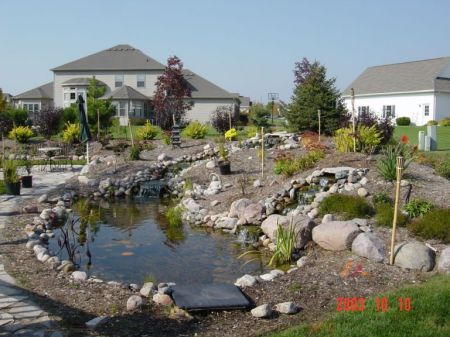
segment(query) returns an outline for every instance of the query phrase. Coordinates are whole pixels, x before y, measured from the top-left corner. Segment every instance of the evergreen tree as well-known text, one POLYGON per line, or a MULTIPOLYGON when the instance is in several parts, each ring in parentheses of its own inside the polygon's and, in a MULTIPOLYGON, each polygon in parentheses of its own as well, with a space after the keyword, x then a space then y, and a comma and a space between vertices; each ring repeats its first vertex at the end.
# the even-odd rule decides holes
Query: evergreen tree
POLYGON ((98 118, 100 121, 100 129, 105 129, 110 125, 112 117, 116 114, 116 109, 112 103, 112 99, 98 99, 104 95, 106 88, 107 87, 99 85, 94 75, 94 77, 89 81, 89 85, 87 91, 87 106, 88 122, 92 131, 97 129, 98 118), (96 114, 98 109, 99 116, 96 114))
POLYGON ((318 131, 318 110, 321 109, 321 131, 327 134, 332 135, 348 117, 344 104, 339 92, 335 86, 335 78, 326 79, 326 68, 317 61, 311 64, 305 57, 301 63, 297 63, 294 72, 296 76, 295 80, 296 86, 289 110, 285 112, 286 117, 293 130, 300 131, 318 131))

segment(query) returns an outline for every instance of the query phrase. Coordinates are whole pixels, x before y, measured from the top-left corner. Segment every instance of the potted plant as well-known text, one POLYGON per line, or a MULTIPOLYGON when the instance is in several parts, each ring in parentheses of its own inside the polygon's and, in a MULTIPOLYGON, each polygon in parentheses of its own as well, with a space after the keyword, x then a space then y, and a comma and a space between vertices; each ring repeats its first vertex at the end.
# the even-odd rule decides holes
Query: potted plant
POLYGON ((221 143, 218 148, 219 157, 218 164, 220 172, 223 175, 227 175, 231 173, 228 151, 223 143, 221 143))
POLYGON ((21 186, 20 179, 17 173, 17 166, 13 160, 6 160, 4 163, 4 172, 3 170, 6 193, 12 195, 20 195, 20 188, 21 186))
POLYGON ((26 156, 24 160, 23 161, 23 165, 24 165, 28 175, 25 176, 21 176, 22 187, 25 188, 31 188, 32 186, 32 177, 31 173, 32 163, 30 159, 26 156))

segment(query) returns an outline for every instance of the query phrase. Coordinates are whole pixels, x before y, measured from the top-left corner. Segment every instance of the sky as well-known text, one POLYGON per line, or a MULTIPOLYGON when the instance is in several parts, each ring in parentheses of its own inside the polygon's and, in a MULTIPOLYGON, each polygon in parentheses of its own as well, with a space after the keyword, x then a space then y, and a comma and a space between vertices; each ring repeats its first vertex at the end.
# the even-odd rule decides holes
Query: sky
POLYGON ((266 102, 268 93, 278 93, 281 100, 289 102, 294 89, 293 76, 294 63, 305 57, 312 61, 317 60, 326 66, 328 76, 335 77, 337 89, 343 90, 366 68, 370 66, 450 56, 450 28, 448 24, 450 1, 446 0, 257 0, 147 0, 78 0, 73 2, 57 0, 0 0, 0 88, 14 95, 51 81, 53 76, 49 69, 119 44, 129 44, 162 63, 174 54, 183 60, 184 66, 230 92, 237 92, 255 101, 266 102))

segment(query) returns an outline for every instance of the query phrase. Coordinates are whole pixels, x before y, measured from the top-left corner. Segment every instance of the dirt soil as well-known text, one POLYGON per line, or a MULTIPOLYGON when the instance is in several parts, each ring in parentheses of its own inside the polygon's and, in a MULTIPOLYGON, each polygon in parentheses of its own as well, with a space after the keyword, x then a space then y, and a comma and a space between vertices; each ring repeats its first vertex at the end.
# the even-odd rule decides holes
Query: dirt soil
MULTIPOLYGON (((270 282, 259 283, 254 287, 243 290, 255 305, 293 301, 301 307, 300 313, 293 315, 282 315, 265 320, 253 318, 249 311, 228 311, 193 314, 193 318, 170 318, 168 309, 150 303, 140 311, 126 312, 126 301, 130 295, 137 293, 125 287, 92 283, 76 284, 66 275, 50 270, 39 262, 25 249, 26 237, 22 227, 37 214, 14 217, 14 222, 2 232, 4 240, 0 245, 0 252, 5 258, 5 269, 15 277, 22 287, 29 291, 42 306, 66 328, 70 336, 244 336, 259 336, 271 331, 283 329, 296 324, 317 322, 326 314, 336 310, 336 297, 369 297, 406 284, 422 282, 434 274, 403 270, 383 263, 375 263, 353 255, 350 251, 336 252, 326 251, 311 243, 305 253, 309 258, 307 265, 289 274, 284 275, 270 282), (95 331, 85 329, 84 322, 101 315, 109 316, 110 320, 95 331)), ((223 192, 200 202, 207 207, 214 198, 222 202, 213 209, 216 213, 228 209, 231 202, 242 195, 239 181, 243 176, 249 178, 245 188, 245 197, 257 201, 277 191, 290 179, 272 175, 274 151, 268 151, 266 166, 266 177, 263 181, 263 187, 254 188, 251 181, 260 178, 260 167, 256 149, 248 149, 231 154, 232 175, 221 177, 223 183, 233 185, 223 192)), ((450 181, 434 175, 431 168, 412 163, 405 178, 412 182, 411 198, 420 197, 442 206, 450 206, 450 181)), ((370 167, 368 191, 372 193, 383 190, 393 190, 392 186, 376 183, 379 179, 375 167, 375 159, 359 154, 337 155, 331 152, 317 164, 319 168, 342 165, 356 167, 370 167)), ((150 152, 149 159, 163 152, 172 157, 199 152, 207 141, 191 142, 181 149, 172 149, 162 144, 150 152)), ((202 166, 192 168, 187 174, 194 183, 207 184, 209 173, 218 172, 217 167, 209 172, 202 166)), ((116 176, 139 170, 147 165, 146 161, 124 162, 119 165, 116 176)), ((376 227, 375 232, 384 239, 389 248, 390 230, 376 227)), ((406 229, 400 227, 396 241, 412 240, 406 229)), ((103 177, 109 174, 109 168, 96 172, 103 177)), ((443 245, 435 241, 427 241, 437 248, 442 249, 443 245)), ((310 172, 304 172, 298 176, 304 177, 310 172)), ((301 153, 299 148, 292 152, 301 153)))

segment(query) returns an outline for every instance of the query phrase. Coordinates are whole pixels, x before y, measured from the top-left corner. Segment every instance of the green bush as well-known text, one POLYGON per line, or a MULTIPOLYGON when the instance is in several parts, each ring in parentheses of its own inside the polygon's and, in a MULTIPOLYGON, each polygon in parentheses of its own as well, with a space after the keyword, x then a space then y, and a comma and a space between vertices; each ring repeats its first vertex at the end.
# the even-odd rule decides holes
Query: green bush
POLYGON ((352 129, 350 128, 342 128, 337 130, 336 130, 334 139, 333 140, 337 151, 344 153, 352 151, 354 146, 354 143, 352 135, 352 129))
MULTIPOLYGON (((393 221, 394 211, 394 207, 389 203, 380 203, 376 205, 376 210, 375 221, 376 225, 381 226, 388 227, 392 227, 393 221)), ((403 226, 407 223, 407 218, 399 210, 397 217, 397 225, 399 226, 403 226)))
POLYGON ((414 218, 425 215, 427 213, 432 210, 433 206, 431 203, 421 199, 414 199, 405 204, 404 209, 408 214, 410 218, 414 218))
POLYGON ((410 223, 408 227, 413 233, 425 239, 437 239, 442 240, 447 243, 450 242, 450 208, 437 208, 429 212, 422 217, 410 223))
POLYGON ((344 220, 349 220, 355 218, 366 218, 373 214, 373 209, 367 202, 364 198, 358 196, 354 196, 341 194, 334 194, 325 198, 321 203, 319 207, 319 213, 322 217, 326 214, 333 214, 338 215, 344 220))
POLYGON ((321 150, 316 150, 308 152, 307 154, 295 158, 288 156, 275 160, 274 173, 278 175, 282 174, 283 175, 288 177, 300 172, 314 167, 317 162, 324 157, 324 152, 321 150))
MULTIPOLYGON (((356 147, 357 151, 362 151, 366 152, 371 151, 381 143, 382 136, 375 125, 370 126, 363 125, 359 125, 356 131, 356 147)), ((349 128, 343 128, 336 130, 334 141, 337 150, 342 153, 353 151, 354 145, 353 135, 352 128, 348 127, 349 128)))
POLYGON ((159 134, 160 130, 158 127, 153 125, 147 120, 144 126, 143 126, 137 130, 136 135, 138 139, 143 140, 152 140, 159 134))
POLYGON ((399 126, 409 126, 411 123, 411 121, 409 117, 400 117, 396 118, 396 124, 399 126))
POLYGON ((168 221, 170 226, 174 226, 178 227, 182 226, 182 220, 183 208, 178 206, 174 207, 169 207, 166 212, 166 217, 168 221))
POLYGON ((5 160, 3 164, 3 175, 5 183, 16 183, 20 181, 19 175, 17 173, 17 167, 16 163, 12 160, 5 160))
POLYGON ((382 203, 392 203, 392 199, 387 193, 383 192, 381 192, 373 194, 372 199, 372 200, 375 206, 376 205, 382 203))
POLYGON ((141 126, 145 125, 148 121, 146 118, 142 117, 131 117, 130 120, 130 124, 134 126, 141 126))
POLYGON ((447 117, 439 121, 439 126, 447 127, 450 126, 450 117, 447 117))
POLYGON ((33 136, 33 131, 27 126, 17 126, 10 131, 8 135, 10 139, 13 139, 20 143, 27 143, 29 139, 33 136))
POLYGON ((258 134, 259 128, 257 126, 251 126, 247 127, 247 129, 246 134, 248 138, 256 137, 255 136, 257 132, 258 134))
POLYGON ((130 160, 139 160, 140 151, 141 151, 139 146, 137 145, 135 145, 130 148, 129 156, 130 160))
POLYGON ((439 123, 435 120, 431 120, 427 122, 427 125, 438 125, 439 123))
POLYGON ((232 128, 227 131, 226 131, 224 135, 225 139, 229 141, 234 140, 237 138, 238 134, 235 128, 232 128))
POLYGON ((76 104, 71 104, 71 106, 64 108, 62 114, 62 124, 61 126, 67 125, 67 123, 78 123, 78 109, 76 104))
POLYGON ((204 139, 207 134, 208 130, 208 126, 206 124, 202 124, 198 121, 194 121, 189 123, 183 131, 182 134, 185 137, 193 139, 204 139))
POLYGON ((80 124, 76 123, 77 124, 71 123, 67 123, 65 129, 63 133, 63 141, 70 144, 78 143, 80 139, 80 124))

